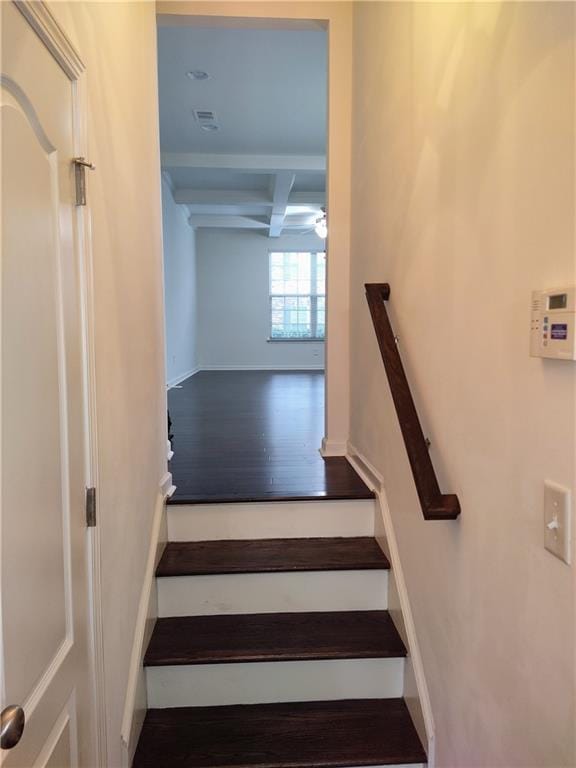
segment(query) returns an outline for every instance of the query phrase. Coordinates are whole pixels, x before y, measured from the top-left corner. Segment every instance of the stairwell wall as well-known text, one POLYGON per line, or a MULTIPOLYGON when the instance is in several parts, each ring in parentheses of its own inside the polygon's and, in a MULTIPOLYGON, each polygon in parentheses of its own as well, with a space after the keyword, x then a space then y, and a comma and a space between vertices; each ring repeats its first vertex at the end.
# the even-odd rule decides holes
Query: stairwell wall
POLYGON ((357 2, 354 19, 354 61, 351 292, 351 442, 383 475, 436 721, 436 766, 566 767, 575 765, 575 572, 543 548, 543 483, 548 478, 575 490, 575 363, 528 357, 531 290, 575 283, 575 6, 553 2, 516 3, 357 2), (457 522, 424 522, 365 299, 363 282, 391 283, 390 314, 443 491, 459 493, 462 517, 457 522))

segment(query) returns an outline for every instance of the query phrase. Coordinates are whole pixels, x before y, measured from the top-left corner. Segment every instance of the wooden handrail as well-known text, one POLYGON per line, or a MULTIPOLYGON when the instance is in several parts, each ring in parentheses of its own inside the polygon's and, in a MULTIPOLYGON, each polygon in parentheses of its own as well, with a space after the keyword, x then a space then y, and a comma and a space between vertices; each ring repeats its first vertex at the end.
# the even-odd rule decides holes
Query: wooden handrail
POLYGON ((441 493, 429 452, 429 445, 424 436, 411 392, 398 350, 397 341, 392 329, 385 306, 390 294, 390 286, 386 283, 365 285, 367 299, 391 392, 398 418, 423 513, 425 520, 456 519, 460 513, 460 504, 457 495, 441 493))

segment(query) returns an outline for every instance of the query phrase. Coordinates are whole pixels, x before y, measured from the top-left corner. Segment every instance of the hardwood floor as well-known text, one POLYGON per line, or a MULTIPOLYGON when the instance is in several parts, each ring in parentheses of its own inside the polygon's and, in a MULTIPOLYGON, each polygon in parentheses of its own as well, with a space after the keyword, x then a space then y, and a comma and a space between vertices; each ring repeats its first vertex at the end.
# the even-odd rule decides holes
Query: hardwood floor
POLYGON ((372 494, 344 457, 323 459, 318 451, 324 432, 324 376, 322 372, 219 371, 199 373, 169 391, 168 400, 172 423, 174 456, 170 467, 177 490, 169 503, 197 503, 329 498, 333 499, 370 498, 372 494))

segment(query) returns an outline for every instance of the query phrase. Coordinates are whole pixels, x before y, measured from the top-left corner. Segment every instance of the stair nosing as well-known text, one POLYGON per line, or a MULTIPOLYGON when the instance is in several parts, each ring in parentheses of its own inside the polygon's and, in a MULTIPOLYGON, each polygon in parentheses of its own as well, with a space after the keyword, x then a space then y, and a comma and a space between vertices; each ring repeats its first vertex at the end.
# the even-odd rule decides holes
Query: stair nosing
POLYGON ((273 503, 331 501, 373 501, 376 497, 375 492, 368 489, 365 493, 357 491, 351 494, 344 492, 333 492, 327 493, 323 491, 310 494, 304 493, 292 495, 288 494, 276 495, 272 492, 268 495, 261 494, 256 497, 249 494, 235 494, 206 496, 198 495, 175 495, 166 500, 168 506, 185 506, 220 504, 256 504, 274 502, 273 503))
POLYGON ((144 667, 149 668, 196 666, 215 666, 235 664, 287 663, 291 663, 319 661, 355 661, 379 659, 406 659, 406 653, 395 652, 390 654, 366 652, 365 654, 342 653, 341 655, 327 655, 321 654, 309 656, 294 654, 284 656, 278 655, 274 656, 268 655, 259 657, 255 656, 249 657, 238 656, 233 658, 215 659, 182 659, 176 658, 164 661, 162 660, 144 661, 144 667))

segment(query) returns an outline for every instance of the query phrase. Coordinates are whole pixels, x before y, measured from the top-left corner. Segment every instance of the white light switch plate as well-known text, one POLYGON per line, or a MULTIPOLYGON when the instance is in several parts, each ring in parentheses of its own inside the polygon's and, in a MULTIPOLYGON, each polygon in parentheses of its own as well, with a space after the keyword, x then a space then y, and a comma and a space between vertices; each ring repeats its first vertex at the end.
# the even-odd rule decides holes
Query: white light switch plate
POLYGON ((571 494, 570 490, 550 481, 546 481, 544 492, 544 545, 547 550, 568 564, 571 560, 571 494))

